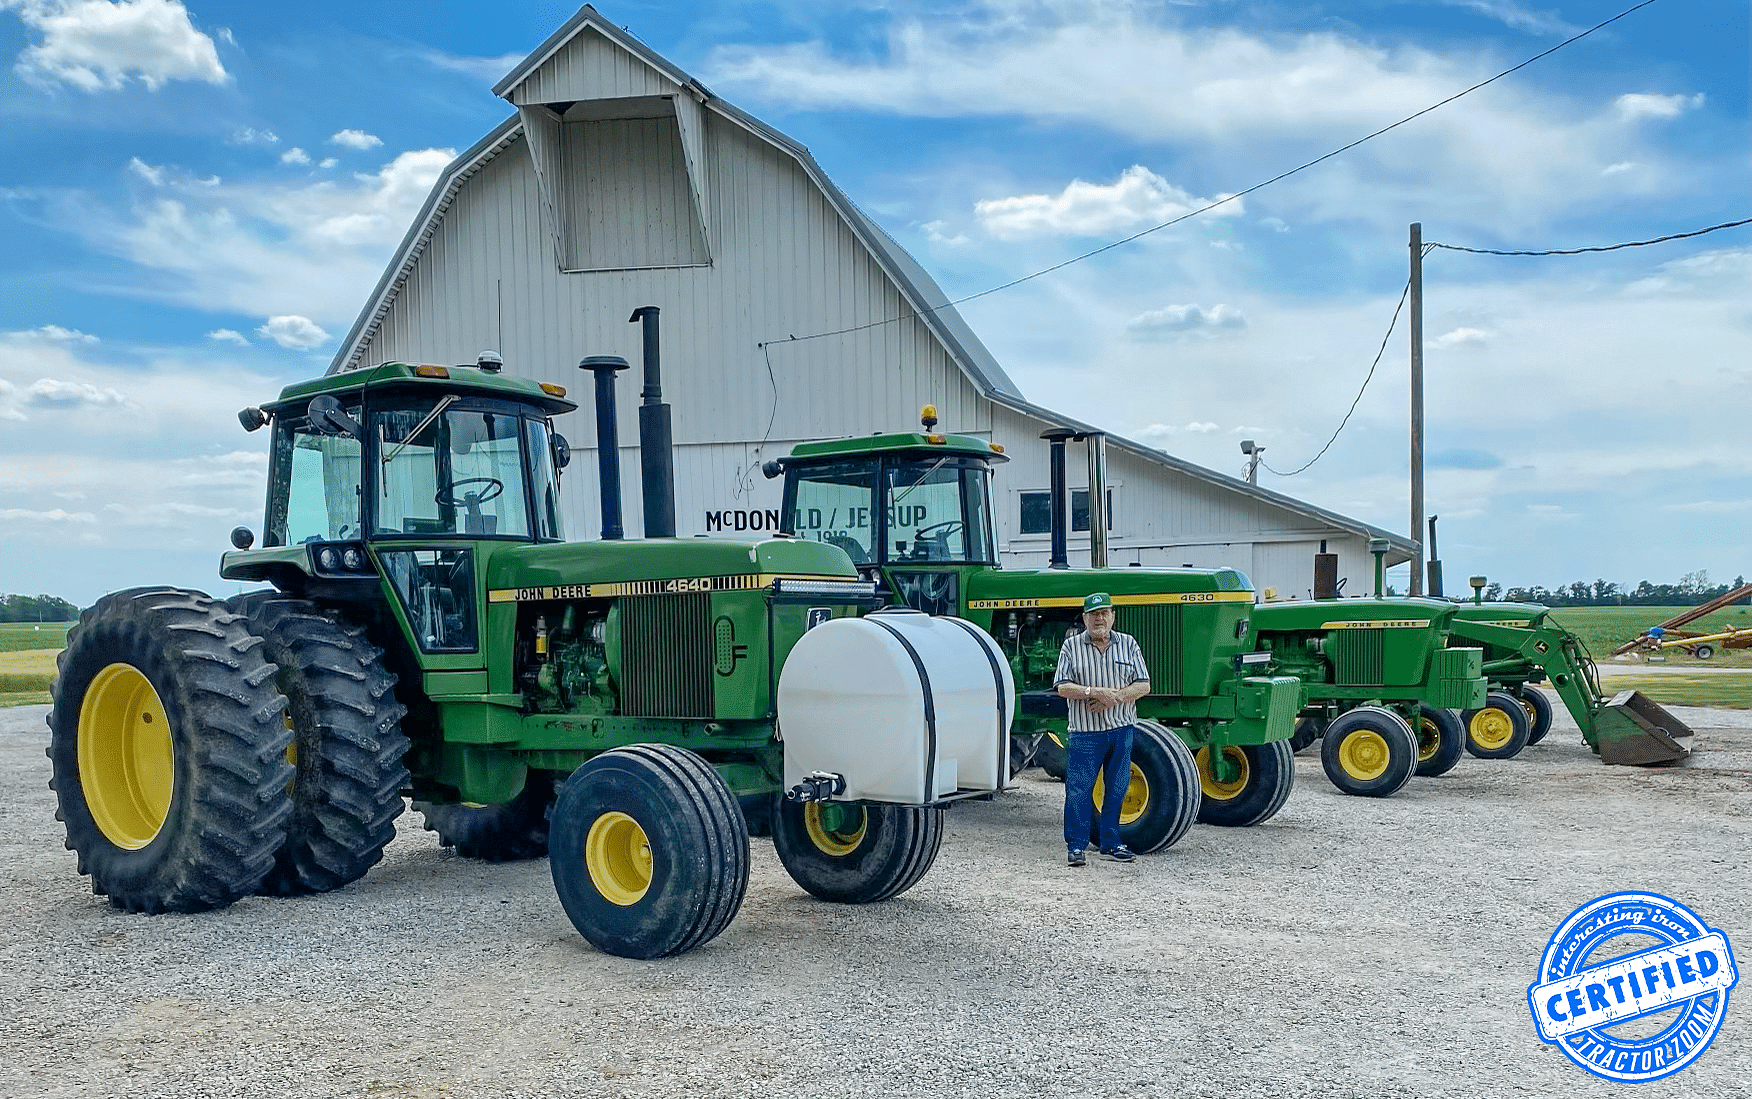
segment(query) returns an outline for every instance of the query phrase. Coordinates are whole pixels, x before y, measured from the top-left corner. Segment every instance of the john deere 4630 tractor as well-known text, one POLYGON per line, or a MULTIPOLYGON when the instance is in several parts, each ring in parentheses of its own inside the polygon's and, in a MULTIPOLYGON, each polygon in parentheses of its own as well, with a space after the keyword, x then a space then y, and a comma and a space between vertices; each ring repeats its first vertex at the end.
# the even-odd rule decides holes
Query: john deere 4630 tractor
POLYGON ((722 932, 740 907, 749 874, 749 834, 739 799, 766 804, 788 789, 770 825, 779 856, 799 885, 824 899, 880 901, 916 884, 938 854, 944 802, 1002 788, 1013 697, 1007 662, 977 629, 910 612, 869 615, 876 590, 839 547, 794 537, 743 543, 667 537, 620 541, 612 385, 623 360, 585 360, 597 378, 605 541, 563 542, 557 483, 570 451, 550 421, 576 407, 559 387, 505 376, 494 356, 473 367, 389 364, 288 387, 275 402, 242 412, 244 427, 273 429, 264 537, 239 528, 221 575, 273 586, 226 602, 165 586, 118 592, 98 601, 71 632, 53 691, 50 755, 67 841, 96 892, 131 912, 189 911, 220 906, 255 891, 286 894, 334 889, 360 878, 381 856, 408 793, 447 843, 488 859, 550 854, 555 889, 580 933, 607 952, 646 958, 692 949, 722 932), (880 701, 885 725, 871 730, 866 719, 880 701))
POLYGON ((1009 460, 1000 446, 974 436, 937 432, 935 409, 925 407, 922 431, 804 443, 766 467, 768 477, 785 476, 782 524, 800 539, 842 548, 889 600, 931 613, 961 616, 981 626, 1000 644, 1022 694, 1015 730, 1020 745, 1045 734, 1064 737, 1067 705, 1053 690, 1057 658, 1067 632, 1079 630, 1082 601, 1092 592, 1109 592, 1117 611, 1116 628, 1137 637, 1149 668, 1151 693, 1139 701, 1132 776, 1121 811, 1121 836, 1137 852, 1158 851, 1179 839, 1196 819, 1216 824, 1251 825, 1273 816, 1291 793, 1294 771, 1289 742, 1299 701, 1296 680, 1250 675, 1242 663, 1255 594, 1245 574, 1229 569, 1106 568, 1103 438, 1059 428, 1045 434, 1052 447, 1053 568, 1001 569, 993 533, 990 479, 994 464, 1009 460), (1073 436, 1088 442, 1092 505, 1092 568, 1066 568, 1064 445, 1073 436))

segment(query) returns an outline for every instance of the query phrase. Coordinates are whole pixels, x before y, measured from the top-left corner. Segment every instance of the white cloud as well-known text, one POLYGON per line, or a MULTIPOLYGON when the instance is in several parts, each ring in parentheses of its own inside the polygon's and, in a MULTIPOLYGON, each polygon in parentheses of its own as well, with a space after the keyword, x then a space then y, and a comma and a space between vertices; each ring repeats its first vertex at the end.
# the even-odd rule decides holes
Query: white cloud
POLYGON ((1224 303, 1206 307, 1195 304, 1174 304, 1148 311, 1132 318, 1124 324, 1126 334, 1135 339, 1152 340, 1190 334, 1210 336, 1226 332, 1235 332, 1247 327, 1246 318, 1239 308, 1224 303))
POLYGON ((273 131, 263 130, 259 131, 253 128, 244 128, 234 134, 230 140, 230 144, 245 145, 270 145, 277 144, 280 139, 273 131))
POLYGON ((343 129, 330 136, 328 140, 330 144, 335 144, 359 150, 367 150, 383 145, 382 140, 375 135, 356 129, 343 129))
POLYGON ((25 24, 42 35, 42 42, 23 50, 14 69, 27 81, 47 89, 63 83, 87 92, 119 89, 133 76, 152 91, 171 80, 193 80, 222 85, 229 78, 219 60, 212 39, 195 28, 183 3, 171 0, 0 0, 0 7, 13 7, 25 24))
POLYGON ((1210 434, 1221 430, 1218 424, 1210 422, 1191 422, 1180 426, 1157 423, 1150 424, 1133 432, 1133 436, 1141 441, 1168 437, 1180 434, 1210 434))
POLYGON ((4 334, 9 340, 20 342, 46 342, 68 344, 93 344, 99 342, 99 337, 76 330, 68 329, 58 325, 49 324, 33 329, 8 332, 4 334))
POLYGON ((403 152, 374 173, 357 173, 345 179, 287 182, 280 178, 239 182, 191 179, 176 169, 129 165, 136 175, 149 171, 161 188, 127 209, 116 209, 81 191, 53 194, 43 216, 98 252, 113 254, 142 269, 131 289, 138 296, 215 312, 267 315, 297 314, 329 327, 349 323, 437 177, 456 154, 448 148, 403 152))
POLYGON ((1609 176, 1618 174, 1629 171, 1637 167, 1636 163, 1631 161, 1623 161, 1606 166, 1601 172, 1601 176, 1609 176))
POLYGON ((320 161, 318 167, 325 170, 333 168, 339 163, 337 158, 329 157, 320 161))
POLYGON ((1638 93, 1628 93, 1618 97, 1615 103, 1616 110, 1622 118, 1633 120, 1646 118, 1659 119, 1674 118, 1686 110, 1701 106, 1706 99, 1702 93, 1689 96, 1677 94, 1665 95, 1638 93))
POLYGON ((1537 34, 1558 35, 1571 35, 1584 28, 1570 24, 1553 12, 1530 11, 1509 0, 1442 0, 1445 4, 1470 9, 1489 18, 1497 20, 1512 28, 1537 34))
POLYGON ((971 238, 964 233, 951 230, 946 221, 936 220, 924 224, 920 227, 926 232, 927 239, 933 243, 957 247, 971 243, 971 238))
POLYGON ((229 342, 244 346, 250 346, 250 341, 244 336, 235 330, 219 328, 205 334, 207 339, 222 342, 229 342))
POLYGON ((166 174, 163 169, 148 164, 137 157, 131 157, 128 163, 128 169, 154 186, 163 186, 166 181, 166 174))
POLYGON ((1467 327, 1458 327, 1434 339, 1431 344, 1439 349, 1457 346, 1476 346, 1485 344, 1490 339, 1490 333, 1477 328, 1467 327))
POLYGON ((308 350, 321 345, 330 338, 328 333, 307 318, 295 315, 281 315, 268 318, 266 323, 257 329, 258 334, 273 341, 282 347, 295 350, 308 350))
POLYGON ((0 522, 11 523, 27 522, 50 523, 90 523, 95 522, 95 516, 87 512, 68 512, 62 509, 55 509, 47 511, 36 511, 25 509, 9 508, 0 510, 0 522))
POLYGON ((1735 513, 1752 509, 1752 500, 1741 499, 1728 501, 1705 500, 1687 503, 1664 505, 1664 510, 1695 513, 1714 514, 1735 513))
POLYGON ((522 52, 509 53, 495 57, 480 57, 453 55, 434 50, 427 50, 422 55, 429 63, 441 69, 464 73, 482 81, 495 83, 525 59, 526 54, 522 52))
MULTIPOLYGON (((974 212, 990 235, 1005 241, 1057 235, 1087 236, 1107 234, 1164 222, 1215 200, 1195 197, 1139 164, 1126 169, 1112 184, 1095 184, 1077 178, 1056 195, 1035 194, 977 201, 974 212)), ((1240 215, 1242 204, 1238 199, 1211 212, 1220 215, 1240 215)))
POLYGON ((311 163, 311 157, 300 147, 293 147, 282 153, 279 159, 282 164, 307 165, 311 163))
POLYGON ((83 382, 70 382, 49 378, 41 378, 24 390, 24 397, 27 404, 37 407, 56 409, 71 409, 86 406, 104 406, 125 404, 126 399, 118 391, 83 382))

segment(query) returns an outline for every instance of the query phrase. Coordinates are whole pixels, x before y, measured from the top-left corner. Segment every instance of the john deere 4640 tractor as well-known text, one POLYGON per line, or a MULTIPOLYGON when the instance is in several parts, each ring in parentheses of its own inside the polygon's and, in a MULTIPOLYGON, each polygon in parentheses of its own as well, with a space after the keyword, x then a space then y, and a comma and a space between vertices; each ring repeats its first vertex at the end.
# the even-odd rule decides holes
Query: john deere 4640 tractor
POLYGON ((800 539, 844 548, 863 576, 879 583, 886 599, 931 613, 961 616, 981 626, 1001 646, 1021 693, 1015 730, 1019 744, 1048 733, 1063 738, 1067 708, 1053 690, 1057 658, 1067 632, 1078 630, 1085 596, 1109 591, 1117 612, 1116 628, 1138 638, 1150 673, 1151 693, 1139 701, 1131 784, 1122 794, 1121 831, 1127 845, 1141 852, 1160 850, 1178 840, 1196 819, 1218 824, 1253 825, 1278 812, 1291 791, 1294 771, 1289 742, 1299 701, 1296 680, 1249 675, 1241 663, 1255 597, 1247 576, 1230 569, 1105 568, 1103 439, 1087 434, 1092 488, 1092 568, 1065 568, 1064 444, 1075 433, 1063 428, 1045 433, 1052 446, 1053 568, 1000 569, 993 531, 990 479, 994 464, 1009 460, 1000 447, 978 437, 937 432, 934 408, 925 407, 922 431, 805 443, 765 467, 768 477, 785 476, 782 524, 800 539))
MULTIPOLYGON (((722 932, 740 907, 749 874, 748 826, 738 799, 767 804, 788 789, 770 825, 781 862, 811 894, 847 903, 887 899, 918 882, 938 853, 944 802, 1002 788, 1014 691, 998 648, 973 628, 909 612, 870 615, 875 589, 840 548, 815 540, 618 539, 618 468, 604 464, 604 542, 563 542, 557 486, 569 452, 550 420, 575 408, 561 387, 505 376, 494 357, 464 368, 393 363, 288 387, 275 402, 241 413, 245 428, 272 427, 265 530, 260 546, 240 527, 221 575, 273 586, 226 602, 162 586, 119 592, 101 599, 72 630, 53 691, 50 757, 68 844, 98 894, 133 912, 187 911, 221 906, 255 891, 285 894, 334 889, 360 878, 381 856, 408 793, 447 843, 488 859, 550 854, 555 889, 584 937, 609 953, 648 958, 692 949, 722 932), (885 724, 868 728, 877 702, 885 724)), ((616 461, 611 382, 622 360, 585 360, 597 373, 599 450, 616 461)))

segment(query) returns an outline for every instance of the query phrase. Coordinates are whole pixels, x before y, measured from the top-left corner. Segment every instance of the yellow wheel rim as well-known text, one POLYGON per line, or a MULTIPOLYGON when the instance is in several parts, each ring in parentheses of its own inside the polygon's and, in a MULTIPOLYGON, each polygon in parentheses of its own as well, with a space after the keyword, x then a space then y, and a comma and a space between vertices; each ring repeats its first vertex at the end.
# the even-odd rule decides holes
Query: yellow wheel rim
MULTIPOLYGON (((1149 782, 1135 763, 1130 767, 1130 779, 1120 807, 1119 822, 1121 826, 1131 825, 1144 814, 1150 799, 1149 782)), ((1093 790, 1093 801, 1097 811, 1102 807, 1105 791, 1104 776, 1098 773, 1093 790)))
POLYGON ((1524 697, 1518 697, 1517 699, 1528 717, 1529 729, 1538 719, 1538 714, 1533 704, 1524 697))
POLYGON ((1468 731, 1474 743, 1487 750, 1498 750, 1507 746, 1513 739, 1514 728, 1512 719, 1506 711, 1492 707, 1475 712, 1470 721, 1468 731))
POLYGON ((857 850, 868 834, 868 814, 864 807, 810 802, 805 804, 803 813, 806 833, 816 848, 823 853, 835 857, 845 857, 857 850))
POLYGON ((1419 718, 1419 735, 1417 759, 1420 763, 1428 761, 1437 755, 1441 745, 1441 729, 1437 722, 1428 718, 1419 718))
POLYGON ((131 664, 113 663, 101 670, 93 679, 82 701, 78 722, 77 749, 81 787, 91 816, 107 840, 126 851, 144 848, 157 837, 167 818, 174 788, 175 756, 171 728, 161 699, 149 680, 131 664))
POLYGON ((1375 731, 1363 729, 1347 734, 1339 746, 1337 754, 1339 764, 1346 774, 1357 780, 1368 781, 1380 777, 1388 768, 1391 758, 1391 750, 1385 738, 1375 731))
POLYGON ((1209 747, 1200 748, 1196 756, 1200 779, 1201 790, 1203 795, 1214 800, 1227 801, 1238 797, 1247 787, 1251 778, 1249 761, 1244 751, 1235 745, 1225 745, 1222 749, 1225 758, 1232 760, 1239 766, 1239 775, 1233 782, 1220 782, 1214 777, 1209 747))
POLYGON ((623 907, 634 905, 644 898, 651 884, 653 873, 653 858, 648 837, 636 820, 624 812, 610 811, 599 816, 592 824, 585 840, 585 863, 591 880, 598 892, 610 902, 623 907))

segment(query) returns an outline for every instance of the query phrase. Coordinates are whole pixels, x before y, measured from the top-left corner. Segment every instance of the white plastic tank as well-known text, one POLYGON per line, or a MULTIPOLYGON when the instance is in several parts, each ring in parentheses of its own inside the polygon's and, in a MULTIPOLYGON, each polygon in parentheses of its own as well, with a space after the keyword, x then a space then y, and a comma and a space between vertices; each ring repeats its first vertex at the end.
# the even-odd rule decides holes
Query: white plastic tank
POLYGON ((778 686, 778 722, 784 748, 785 786, 792 789, 816 771, 844 776, 847 788, 831 800, 923 805, 969 793, 997 791, 1009 784, 1008 729, 1015 709, 1015 689, 1007 659, 987 633, 964 620, 893 607, 862 618, 829 619, 806 632, 785 660, 778 686))

